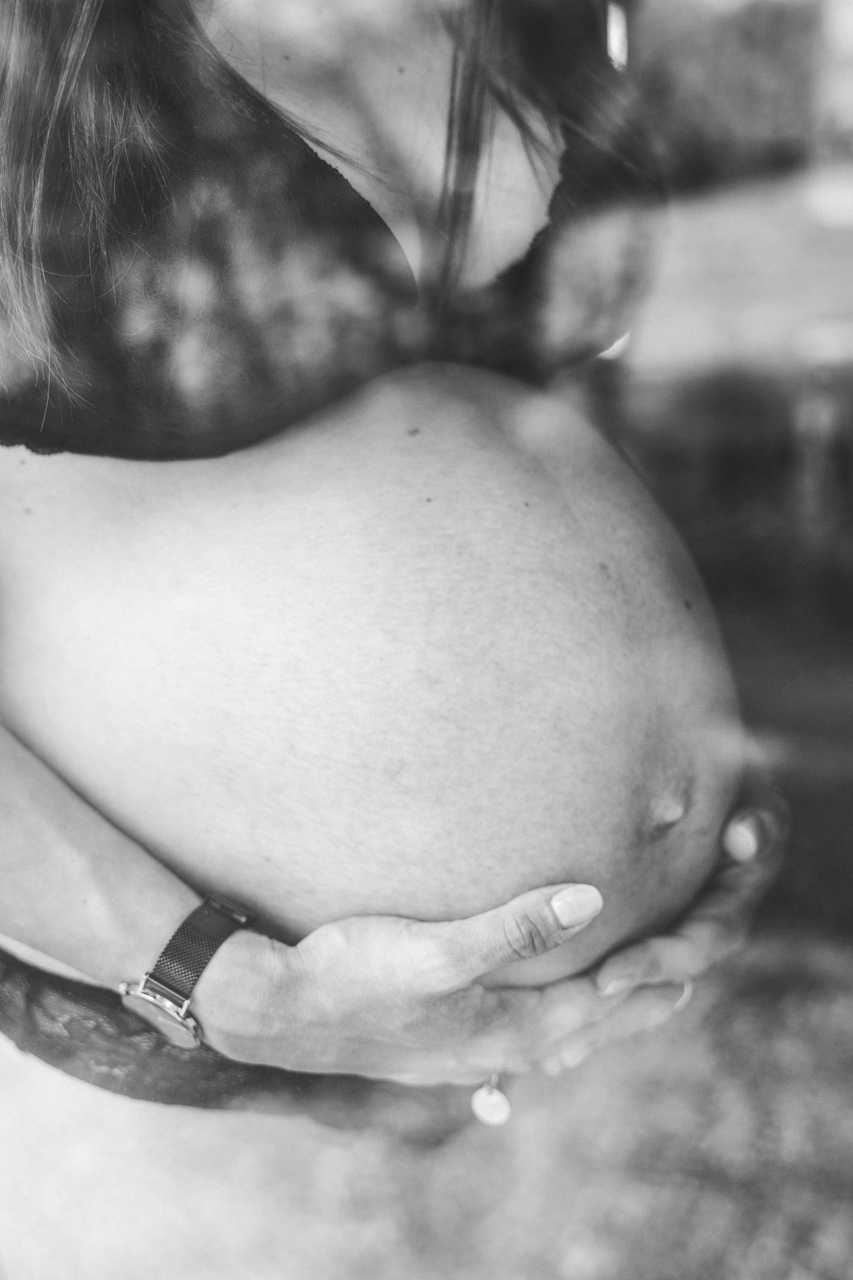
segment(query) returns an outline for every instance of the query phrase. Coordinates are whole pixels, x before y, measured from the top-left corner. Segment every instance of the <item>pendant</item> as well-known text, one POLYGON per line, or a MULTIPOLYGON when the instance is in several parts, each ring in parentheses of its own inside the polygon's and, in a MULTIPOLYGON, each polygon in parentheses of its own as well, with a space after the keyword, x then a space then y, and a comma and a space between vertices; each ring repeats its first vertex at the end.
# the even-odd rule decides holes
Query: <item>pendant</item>
POLYGON ((490 1077, 489 1081, 475 1091, 471 1099, 471 1106, 476 1119, 489 1126, 498 1127, 507 1123, 511 1116, 511 1104, 505 1093, 498 1087, 499 1077, 495 1074, 490 1077))

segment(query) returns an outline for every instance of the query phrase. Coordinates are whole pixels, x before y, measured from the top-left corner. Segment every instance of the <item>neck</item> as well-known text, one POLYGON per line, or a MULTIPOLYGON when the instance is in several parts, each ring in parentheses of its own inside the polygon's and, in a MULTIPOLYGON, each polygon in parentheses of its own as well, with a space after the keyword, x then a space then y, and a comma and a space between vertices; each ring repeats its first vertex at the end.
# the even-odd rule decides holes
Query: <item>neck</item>
POLYGON ((208 35, 247 80, 340 154, 328 158, 386 221, 400 241, 417 277, 423 272, 421 237, 434 220, 442 180, 451 43, 436 9, 416 9, 399 1, 377 6, 387 21, 380 26, 368 5, 357 15, 337 0, 277 6, 216 0, 208 21, 208 35))
MULTIPOLYGON (((245 78, 345 157, 330 160, 394 231, 418 279, 430 278, 433 263, 428 248, 435 229, 443 177, 453 43, 442 16, 449 6, 393 0, 374 6, 355 6, 348 0, 296 0, 294 4, 270 6, 257 1, 215 0, 208 21, 208 35, 245 78)), ((475 226, 461 276, 466 288, 486 283, 525 251, 536 231, 545 223, 557 168, 544 179, 532 170, 528 156, 514 125, 499 112, 492 140, 482 163, 475 204, 475 226)))

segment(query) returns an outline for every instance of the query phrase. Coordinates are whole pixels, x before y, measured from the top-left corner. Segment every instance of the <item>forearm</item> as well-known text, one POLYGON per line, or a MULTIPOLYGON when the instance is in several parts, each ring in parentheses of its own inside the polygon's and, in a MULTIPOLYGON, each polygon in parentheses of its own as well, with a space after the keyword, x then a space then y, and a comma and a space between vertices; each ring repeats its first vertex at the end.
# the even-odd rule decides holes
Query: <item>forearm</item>
MULTIPOLYGON (((509 961, 564 942, 586 923, 573 907, 558 918, 551 903, 557 885, 530 893, 482 916, 446 924, 421 924, 388 918, 355 920, 322 928, 294 949, 250 931, 239 930, 215 953, 194 990, 193 1007, 210 1045, 232 1058, 297 1070, 355 1074, 420 1083, 479 1081, 495 1071, 520 1070, 558 1053, 562 1041, 605 1016, 612 1001, 595 993, 587 979, 556 985, 546 996, 534 991, 489 992, 472 979, 509 961)), ((0 931, 112 986, 145 972, 201 897, 98 813, 0 725, 0 931)))
MULTIPOLYGON (((201 899, 201 895, 100 814, 0 724, 0 933, 67 965, 104 986, 115 987, 150 970, 168 940, 201 899)), ((209 1044, 230 1056, 289 1066, 294 1005, 300 985, 291 971, 291 949, 254 932, 240 930, 221 946, 203 973, 193 996, 193 1012, 198 1016, 209 1044)))
POLYGON ((1 725, 0 730, 0 934, 38 950, 107 986, 140 976, 153 962, 178 925, 200 900, 201 896, 95 810, 1 725))

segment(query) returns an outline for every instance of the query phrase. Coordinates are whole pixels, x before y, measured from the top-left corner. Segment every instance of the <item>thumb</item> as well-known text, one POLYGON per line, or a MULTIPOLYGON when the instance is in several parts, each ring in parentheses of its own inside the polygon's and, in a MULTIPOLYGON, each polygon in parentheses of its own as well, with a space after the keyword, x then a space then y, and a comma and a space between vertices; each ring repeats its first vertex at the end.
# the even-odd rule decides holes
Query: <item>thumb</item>
POLYGON ((550 885, 522 894, 502 906, 463 920, 430 926, 442 932, 449 978, 455 987, 462 987, 491 971, 511 962, 540 955, 566 942, 592 921, 603 908, 602 896, 595 887, 587 884, 550 885))

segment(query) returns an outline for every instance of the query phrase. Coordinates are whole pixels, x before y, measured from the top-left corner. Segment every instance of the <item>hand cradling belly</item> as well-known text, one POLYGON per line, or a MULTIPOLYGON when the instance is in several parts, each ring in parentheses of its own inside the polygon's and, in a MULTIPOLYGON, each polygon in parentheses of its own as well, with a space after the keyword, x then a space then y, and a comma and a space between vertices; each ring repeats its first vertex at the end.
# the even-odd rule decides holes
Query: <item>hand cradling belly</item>
POLYGON ((727 730, 737 718, 727 674, 704 602, 663 522, 602 444, 579 437, 576 478, 561 489, 468 415, 436 422, 419 395, 406 415, 376 412, 366 423, 288 436, 256 450, 200 464, 141 464, 74 458, 72 483, 64 484, 61 457, 31 460, 30 518, 4 554, 0 697, 5 721, 99 808, 191 882, 227 893, 259 913, 271 930, 291 939, 332 918, 377 911, 435 919, 468 914, 534 885, 586 879, 601 888, 606 906, 570 962, 579 967, 633 930, 672 914, 697 890, 714 860, 717 836, 738 772, 727 730))

